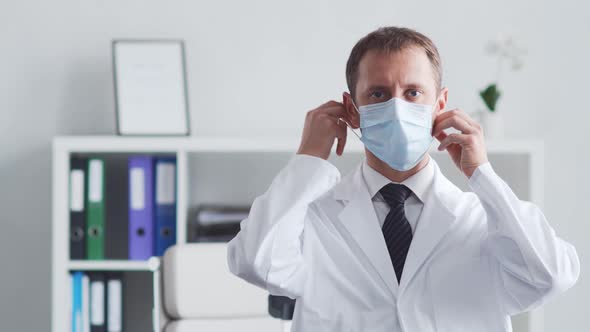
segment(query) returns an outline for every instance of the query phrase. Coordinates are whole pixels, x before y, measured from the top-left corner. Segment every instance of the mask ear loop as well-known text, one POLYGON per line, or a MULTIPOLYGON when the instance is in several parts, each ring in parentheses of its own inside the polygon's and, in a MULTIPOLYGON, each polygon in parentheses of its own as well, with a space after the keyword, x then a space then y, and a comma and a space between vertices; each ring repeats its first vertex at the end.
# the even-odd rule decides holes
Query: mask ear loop
MULTIPOLYGON (((339 125, 340 121, 342 120, 351 131, 358 139, 362 141, 361 136, 356 133, 355 129, 352 128, 346 121, 341 118, 338 118, 337 124, 339 125)), ((360 119, 360 113, 354 102, 354 101, 351 100, 352 103, 354 107, 356 112, 358 113, 360 119)))

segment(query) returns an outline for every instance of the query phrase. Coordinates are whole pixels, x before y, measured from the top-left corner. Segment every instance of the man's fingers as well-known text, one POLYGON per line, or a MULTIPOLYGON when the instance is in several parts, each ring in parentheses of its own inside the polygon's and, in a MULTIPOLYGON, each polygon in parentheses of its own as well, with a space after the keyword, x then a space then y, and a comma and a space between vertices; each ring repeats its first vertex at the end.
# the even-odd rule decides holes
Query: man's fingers
POLYGON ((347 133, 347 125, 344 119, 338 118, 337 120, 336 118, 337 132, 337 136, 340 137, 345 137, 347 133))
POLYGON ((346 115, 346 110, 343 105, 340 105, 336 106, 329 106, 321 108, 317 110, 319 113, 332 115, 333 116, 337 116, 341 117, 346 115))
POLYGON ((347 125, 352 127, 352 125, 350 121, 346 116, 346 114, 345 114, 341 116, 328 114, 327 113, 323 113, 319 115, 319 116, 324 119, 324 121, 337 124, 337 125, 342 127, 344 131, 346 131, 347 125))
POLYGON ((441 132, 433 136, 440 142, 442 142, 448 135, 443 131, 441 131, 441 132))
POLYGON ((333 107, 340 107, 338 106, 344 107, 344 104, 336 101, 335 100, 331 100, 322 104, 315 109, 315 111, 317 111, 328 108, 333 107))
POLYGON ((448 110, 441 113, 441 114, 436 118, 441 120, 454 116, 463 116, 461 115, 465 113, 462 110, 458 109, 451 109, 453 110, 448 110))
POLYGON ((346 142, 346 140, 347 138, 345 133, 344 136, 338 138, 336 153, 339 157, 340 156, 344 153, 343 152, 346 142))
POLYGON ((336 108, 343 108, 344 110, 344 105, 342 102, 338 102, 334 100, 331 100, 327 102, 323 104, 322 104, 315 109, 317 111, 322 111, 327 109, 336 108))
POLYGON ((344 118, 341 118, 340 116, 328 114, 326 113, 322 113, 317 115, 317 119, 320 120, 329 126, 333 126, 336 130, 341 126, 346 126, 344 118))
POLYGON ((334 100, 330 100, 330 101, 324 103, 319 106, 318 109, 325 107, 341 105, 343 104, 334 100))
POLYGON ((471 118, 468 114, 463 111, 459 109, 455 109, 448 111, 444 112, 435 119, 435 123, 446 119, 452 117, 459 117, 466 121, 469 124, 474 127, 478 127, 479 125, 476 121, 471 118))
POLYGON ((438 148, 439 151, 442 151, 446 149, 449 145, 453 144, 457 144, 461 145, 467 143, 470 139, 470 135, 464 134, 455 133, 447 135, 444 139, 442 139, 441 143, 438 148))
POLYGON ((338 119, 340 123, 342 123, 346 126, 348 123, 348 126, 352 127, 353 126, 350 120, 347 116, 342 116, 344 117, 339 117, 338 119))
POLYGON ((437 121, 433 129, 433 135, 437 135, 445 129, 451 128, 455 128, 463 133, 469 134, 474 132, 475 128, 463 118, 458 116, 451 116, 453 117, 448 117, 440 121, 437 121))
POLYGON ((342 119, 338 119, 337 122, 337 141, 338 139, 337 145, 336 154, 340 156, 344 153, 343 152, 346 142, 347 138, 347 128, 346 124, 342 119))

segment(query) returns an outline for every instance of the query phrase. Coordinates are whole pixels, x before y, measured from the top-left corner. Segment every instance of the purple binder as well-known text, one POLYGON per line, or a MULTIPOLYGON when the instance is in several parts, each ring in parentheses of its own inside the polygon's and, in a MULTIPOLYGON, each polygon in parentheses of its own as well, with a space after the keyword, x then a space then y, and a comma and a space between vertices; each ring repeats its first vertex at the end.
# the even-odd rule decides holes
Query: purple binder
POLYGON ((148 156, 135 156, 129 158, 129 259, 134 260, 145 260, 154 255, 154 178, 153 174, 154 162, 153 158, 148 156))

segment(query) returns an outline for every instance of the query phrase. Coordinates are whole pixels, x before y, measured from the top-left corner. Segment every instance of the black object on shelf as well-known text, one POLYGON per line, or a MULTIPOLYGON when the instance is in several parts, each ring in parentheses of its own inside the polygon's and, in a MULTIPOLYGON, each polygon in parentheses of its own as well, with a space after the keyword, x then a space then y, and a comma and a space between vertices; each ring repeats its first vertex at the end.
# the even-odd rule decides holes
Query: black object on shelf
POLYGON ((188 242, 228 242, 235 237, 240 230, 240 222, 248 216, 250 207, 242 206, 212 205, 202 205, 195 209, 191 216, 189 223, 189 229, 188 242))
POLYGON ((296 302, 296 300, 287 297, 281 296, 269 295, 268 300, 268 312, 272 317, 284 320, 292 320, 296 302))
POLYGON ((188 242, 228 242, 236 236, 240 229, 240 225, 239 222, 235 222, 231 223, 224 223, 208 225, 201 225, 199 224, 195 225, 195 229, 194 237, 188 242))

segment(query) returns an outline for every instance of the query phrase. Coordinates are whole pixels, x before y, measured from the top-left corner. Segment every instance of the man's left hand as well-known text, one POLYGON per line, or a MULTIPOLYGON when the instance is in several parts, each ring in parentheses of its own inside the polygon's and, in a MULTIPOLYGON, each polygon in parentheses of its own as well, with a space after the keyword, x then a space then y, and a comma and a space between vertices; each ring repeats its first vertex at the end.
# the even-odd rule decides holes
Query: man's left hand
POLYGON ((488 162, 483 133, 481 126, 467 115, 466 113, 458 109, 441 113, 434 121, 433 136, 440 141, 439 151, 447 150, 457 167, 469 178, 470 178, 477 168, 481 165, 488 162), (443 130, 448 128, 454 128, 460 131, 459 133, 446 134, 443 130))

